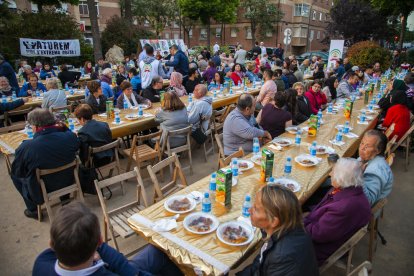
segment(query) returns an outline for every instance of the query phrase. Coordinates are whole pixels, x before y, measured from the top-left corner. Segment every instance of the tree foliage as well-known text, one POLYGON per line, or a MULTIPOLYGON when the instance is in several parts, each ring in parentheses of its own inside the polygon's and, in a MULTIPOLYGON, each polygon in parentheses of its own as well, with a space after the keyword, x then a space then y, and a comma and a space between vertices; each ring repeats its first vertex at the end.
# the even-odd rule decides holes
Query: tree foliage
POLYGON ((266 0, 243 0, 243 6, 246 10, 244 16, 248 21, 249 19, 251 26, 252 38, 252 47, 254 46, 254 42, 257 40, 256 36, 256 32, 259 30, 260 38, 264 38, 267 32, 272 32, 274 28, 274 25, 282 19, 284 15, 277 7, 276 5, 266 0))
POLYGON ((390 35, 392 32, 385 19, 384 14, 371 6, 370 2, 355 0, 338 0, 330 11, 331 21, 328 26, 328 31, 331 38, 341 37, 351 42, 351 44, 361 41, 372 39, 381 39, 390 35))
POLYGON ((106 29, 102 33, 102 41, 103 51, 106 52, 115 44, 122 48, 124 50, 124 54, 129 55, 137 52, 137 47, 140 39, 149 38, 155 38, 154 34, 139 27, 130 23, 128 19, 117 17, 119 16, 112 16, 107 22, 106 29))
POLYGON ((79 0, 31 0, 31 2, 38 5, 38 9, 41 14, 43 12, 43 8, 44 6, 48 6, 61 7, 61 4, 64 3, 68 3, 73 5, 77 5, 79 4, 79 0))
POLYGON ((357 43, 356 43, 349 48, 347 54, 352 64, 358 64, 359 66, 366 67, 375 63, 375 62, 379 62, 383 71, 385 71, 391 64, 391 53, 387 49, 383 48, 375 42, 371 41, 362 41, 357 43))

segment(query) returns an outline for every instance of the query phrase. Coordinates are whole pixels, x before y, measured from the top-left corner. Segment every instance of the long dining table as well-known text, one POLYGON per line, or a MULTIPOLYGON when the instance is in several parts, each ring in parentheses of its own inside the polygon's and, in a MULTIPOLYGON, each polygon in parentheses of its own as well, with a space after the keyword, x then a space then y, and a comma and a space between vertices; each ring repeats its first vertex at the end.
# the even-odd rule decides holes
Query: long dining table
MULTIPOLYGON (((219 240, 215 232, 199 235, 191 233, 184 228, 183 221, 187 214, 181 214, 177 220, 178 226, 169 232, 162 232, 154 230, 153 223, 161 219, 175 215, 167 211, 163 206, 168 197, 131 216, 128 220, 129 225, 141 236, 149 242, 166 253, 179 267, 187 275, 226 275, 231 269, 235 268, 257 249, 261 243, 261 234, 259 229, 255 229, 253 241, 248 245, 239 247, 226 245, 219 240)), ((329 115, 324 112, 323 123, 314 137, 303 135, 301 145, 294 145, 295 135, 286 132, 279 137, 291 139, 293 145, 280 149, 271 142, 262 147, 274 152, 273 177, 283 177, 284 166, 287 156, 292 157, 292 171, 289 177, 300 184, 300 190, 295 193, 302 205, 327 178, 332 168, 327 159, 327 155, 322 155, 319 163, 312 167, 304 167, 294 161, 295 156, 309 153, 309 147, 314 140, 319 145, 331 146, 340 157, 350 157, 357 151, 361 138, 366 131, 375 127, 378 113, 371 115, 373 119, 366 124, 359 124, 357 116, 364 105, 363 100, 357 100, 354 105, 352 116, 349 120, 352 133, 356 134, 353 138, 343 137, 344 144, 340 146, 332 145, 329 141, 334 139, 337 132, 336 126, 346 121, 341 108, 336 115, 329 115)), ((251 195, 253 201, 256 192, 266 183, 260 181, 260 166, 257 165, 239 175, 238 184, 232 187, 231 196, 231 205, 226 207, 216 202, 212 201, 212 213, 220 223, 237 220, 242 215, 242 205, 247 194, 251 195)), ((195 191, 202 192, 209 191, 210 174, 196 182, 173 194, 176 195, 187 195, 195 191)), ((193 212, 202 211, 199 203, 193 212)), ((249 160, 253 154, 249 154, 242 159, 249 160)), ((301 127, 305 126, 306 122, 301 127)))

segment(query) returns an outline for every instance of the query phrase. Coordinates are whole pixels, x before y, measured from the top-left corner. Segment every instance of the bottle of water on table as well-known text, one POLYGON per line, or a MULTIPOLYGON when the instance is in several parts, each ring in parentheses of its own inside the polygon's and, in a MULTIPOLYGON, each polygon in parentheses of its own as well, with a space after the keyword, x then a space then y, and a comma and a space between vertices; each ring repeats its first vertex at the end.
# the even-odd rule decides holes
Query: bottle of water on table
POLYGON ((193 100, 193 96, 191 92, 188 97, 188 103, 191 104, 193 100))
POLYGON ((128 103, 126 99, 124 99, 123 102, 123 109, 126 109, 124 110, 128 109, 128 103))
POLYGON ((360 122, 363 123, 365 122, 366 118, 366 116, 365 111, 362 111, 360 117, 360 122))
POLYGON ((12 99, 14 102, 17 98, 16 91, 13 91, 12 95, 12 99))
POLYGON ((343 129, 343 133, 345 134, 349 133, 350 128, 349 123, 349 121, 346 121, 343 129))
POLYGON ((251 207, 251 199, 250 195, 246 195, 245 198, 245 200, 242 206, 242 216, 245 218, 250 218, 250 215, 249 210, 251 207))
POLYGON ((65 83, 65 90, 68 91, 69 91, 69 88, 68 83, 65 83))
POLYGON ((7 99, 6 95, 2 95, 2 102, 3 104, 7 103, 7 99))
POLYGON ((313 141, 310 148, 310 153, 312 156, 316 156, 317 149, 317 145, 316 141, 313 141))
POLYGON ((338 142, 342 142, 343 135, 343 131, 341 127, 338 131, 338 132, 335 139, 337 143, 338 142))
POLYGON ((120 124, 121 120, 120 119, 119 111, 116 111, 115 114, 115 122, 116 124, 120 124))
POLYGON ((291 157, 287 157, 286 160, 284 170, 284 177, 288 178, 291 174, 292 168, 291 157))
POLYGON ((295 138, 295 142, 296 146, 300 146, 301 142, 301 137, 302 131, 299 129, 296 134, 295 138))
POLYGON ((238 166, 238 159, 236 158, 232 158, 232 166, 231 164, 232 173, 233 183, 237 184, 236 183, 238 182, 239 167, 238 166))
POLYGON ((210 197, 210 198, 214 198, 215 197, 216 189, 216 173, 212 173, 211 176, 209 185, 210 197))
POLYGON ((139 105, 138 110, 138 117, 142 117, 143 115, 143 109, 142 105, 139 105))
POLYGON ((253 140, 253 155, 255 156, 259 156, 260 154, 260 145, 259 140, 256 136, 253 140))
POLYGON ((209 197, 209 193, 207 192, 205 192, 204 197, 202 201, 202 212, 206 213, 210 213, 211 211, 211 201, 209 197))
POLYGON ((73 120, 74 119, 69 118, 69 128, 73 133, 75 130, 75 126, 73 120))
POLYGON ((333 113, 333 110, 332 103, 329 103, 328 106, 327 112, 329 113, 333 113))

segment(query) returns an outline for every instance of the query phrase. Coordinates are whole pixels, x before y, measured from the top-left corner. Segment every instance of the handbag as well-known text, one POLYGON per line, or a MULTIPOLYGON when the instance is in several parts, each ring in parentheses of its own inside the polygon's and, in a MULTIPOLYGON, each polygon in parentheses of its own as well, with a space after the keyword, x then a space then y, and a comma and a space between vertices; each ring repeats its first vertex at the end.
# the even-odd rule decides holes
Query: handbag
POLYGON ((205 135, 202 125, 203 120, 204 122, 203 117, 201 113, 199 114, 200 118, 200 122, 198 127, 193 131, 192 130, 191 136, 196 142, 196 143, 200 145, 204 144, 207 139, 207 135, 205 135))
POLYGON ((97 195, 97 192, 94 184, 94 180, 98 179, 98 175, 95 168, 93 167, 90 168, 85 166, 81 164, 79 167, 79 179, 81 187, 83 192, 88 194, 97 195))

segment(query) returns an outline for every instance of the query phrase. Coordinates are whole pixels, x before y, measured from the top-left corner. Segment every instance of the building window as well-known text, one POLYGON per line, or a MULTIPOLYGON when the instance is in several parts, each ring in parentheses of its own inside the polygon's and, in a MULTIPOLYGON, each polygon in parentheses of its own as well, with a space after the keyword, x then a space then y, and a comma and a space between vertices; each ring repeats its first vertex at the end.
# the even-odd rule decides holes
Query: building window
POLYGON ((68 4, 64 3, 61 3, 61 7, 60 8, 56 8, 55 11, 58 13, 63 13, 67 14, 68 12, 68 4))
MULTIPOLYGON (((84 1, 79 1, 79 6, 78 4, 79 10, 80 15, 85 16, 89 16, 89 12, 87 2, 87 1, 82 0, 84 1)), ((97 1, 95 0, 95 5, 97 10, 97 14, 99 17, 99 6, 97 1)), ((62 7, 63 9, 63 6, 62 7)))
POLYGON ((312 20, 316 20, 316 11, 313 11, 312 14, 312 20))
MULTIPOLYGON (((8 9, 13 10, 17 10, 17 6, 15 1, 13 0, 7 0, 6 2, 8 9)), ((5 2, 2 0, 0 0, 0 4, 2 4, 5 2)))
POLYGON ((170 38, 170 34, 169 33, 165 33, 165 39, 169 39, 170 38))
POLYGON ((175 20, 173 23, 173 27, 175 28, 179 28, 179 26, 177 22, 175 20))
POLYGON ((272 37, 273 34, 272 31, 267 31, 266 33, 266 37, 272 37))
POLYGON ((237 37, 237 29, 235 28, 231 28, 231 37, 237 37))
POLYGON ((34 13, 38 13, 38 5, 36 4, 31 3, 31 12, 34 13))
POLYGON ((215 32, 216 30, 216 37, 219 38, 221 37, 221 28, 216 28, 215 32))
POLYGON ((317 31, 317 40, 321 39, 320 38, 320 31, 317 31))
POLYGON ((323 13, 321 12, 320 14, 319 21, 322 21, 323 19, 323 13))
POLYGON ((310 30, 309 40, 312 41, 314 38, 314 30, 310 30))
POLYGON ((201 28, 203 29, 200 29, 200 40, 207 40, 207 30, 205 28, 201 28))
POLYGON ((191 28, 188 33, 190 39, 191 38, 193 37, 193 31, 191 28))
POLYGON ((251 28, 249 27, 247 28, 246 29, 246 39, 252 39, 252 35, 251 28))
POLYGON ((293 37, 297 37, 301 38, 299 37, 306 38, 307 36, 307 28, 305 27, 296 27, 295 29, 294 27, 293 33, 293 37))
POLYGON ((180 38, 180 34, 178 33, 174 33, 173 36, 174 39, 179 39, 180 38))
POLYGON ((295 4, 295 7, 294 16, 300 16, 309 17, 309 5, 305 4, 295 4))

